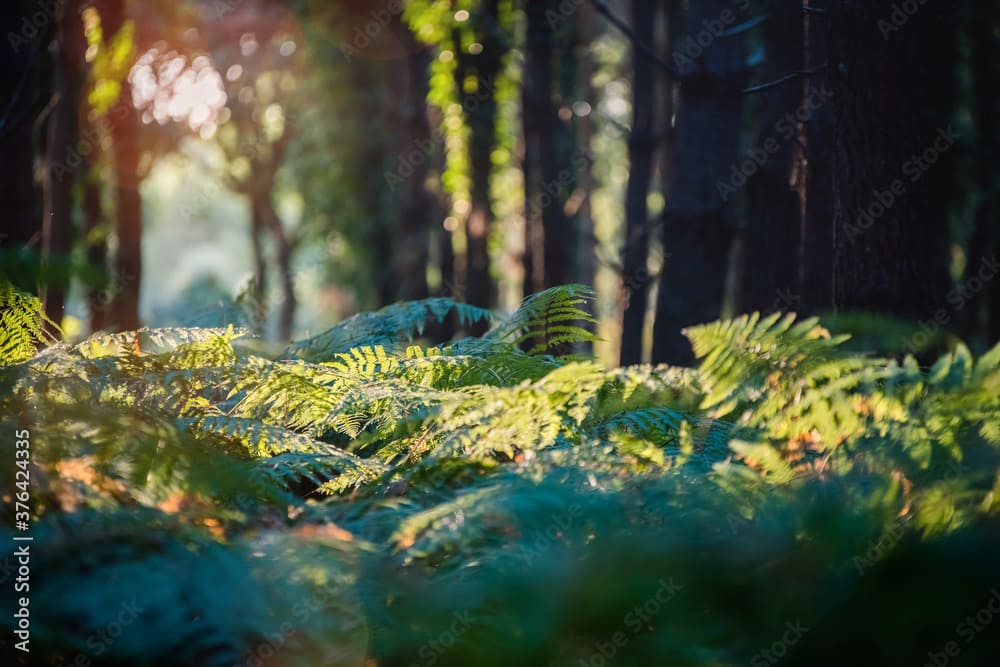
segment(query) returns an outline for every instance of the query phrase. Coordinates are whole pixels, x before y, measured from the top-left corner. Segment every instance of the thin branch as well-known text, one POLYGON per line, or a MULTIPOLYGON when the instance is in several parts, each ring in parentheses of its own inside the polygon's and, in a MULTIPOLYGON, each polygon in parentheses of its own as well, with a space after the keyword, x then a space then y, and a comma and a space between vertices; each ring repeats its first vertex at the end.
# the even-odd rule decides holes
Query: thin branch
POLYGON ((592 0, 595 9, 630 40, 637 50, 641 52, 654 63, 664 69, 673 80, 680 82, 687 77, 676 69, 672 64, 661 58, 653 48, 639 40, 630 26, 613 12, 603 0, 592 0))
POLYGON ((756 93, 775 88, 798 79, 821 73, 827 69, 827 65, 825 64, 814 68, 793 71, 792 73, 775 80, 746 88, 740 91, 744 95, 756 93))
POLYGON ((728 37, 740 34, 748 31, 770 19, 773 15, 773 12, 768 11, 761 15, 753 18, 743 23, 724 30, 720 35, 724 37, 728 37))

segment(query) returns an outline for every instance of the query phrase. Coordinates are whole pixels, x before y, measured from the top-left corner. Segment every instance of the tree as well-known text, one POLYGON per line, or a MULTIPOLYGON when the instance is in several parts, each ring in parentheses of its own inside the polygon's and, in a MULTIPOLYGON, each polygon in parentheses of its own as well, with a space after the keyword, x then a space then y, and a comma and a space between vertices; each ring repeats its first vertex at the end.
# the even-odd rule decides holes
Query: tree
POLYGON ((133 43, 128 26, 128 0, 99 0, 96 5, 100 19, 100 30, 104 37, 102 48, 109 52, 110 63, 107 81, 114 83, 114 102, 106 117, 111 138, 114 169, 114 200, 116 204, 116 222, 117 250, 113 259, 113 274, 117 282, 116 290, 109 308, 109 328, 116 330, 131 330, 140 328, 139 307, 142 267, 142 203, 139 188, 142 177, 139 164, 141 151, 139 116, 133 104, 132 89, 127 75, 132 62, 133 43), (124 57, 118 58, 118 50, 126 52, 124 57))
MULTIPOLYGON (((831 103, 827 101, 810 114, 804 129, 804 198, 799 282, 802 309, 807 312, 828 311, 833 308, 833 284, 834 210, 832 165, 833 137, 833 116, 831 103)), ((805 14, 807 44, 805 50, 808 70, 815 70, 828 64, 828 19, 825 13, 814 13, 808 10, 805 14)), ((817 9, 815 0, 807 0, 806 9, 817 9)))
POLYGON ((913 319, 932 317, 945 304, 944 297, 949 284, 947 210, 950 149, 957 139, 949 120, 955 73, 954 33, 955 3, 930 0, 904 22, 893 18, 894 4, 888 0, 837 0, 829 6, 830 44, 828 79, 833 96, 834 252, 834 304, 838 309, 872 311, 913 319))
POLYGON ((74 183, 82 160, 78 148, 78 118, 80 114, 80 99, 85 71, 84 59, 86 46, 81 15, 82 3, 77 0, 71 0, 56 7, 56 46, 54 70, 54 96, 50 118, 48 122, 46 147, 47 151, 42 226, 43 279, 45 285, 43 302, 48 319, 57 324, 63 321, 64 305, 70 277, 68 271, 55 269, 52 265, 53 259, 65 265, 70 255, 74 237, 72 219, 74 183))
POLYGON ((51 70, 45 57, 53 28, 51 21, 40 27, 31 23, 30 18, 37 9, 31 0, 11 0, 0 7, 0 31, 4 37, 0 46, 0 65, 5 75, 0 77, 0 150, 5 158, 0 161, 0 199, 5 205, 3 231, 0 235, 0 249, 6 250, 4 272, 21 289, 32 292, 38 288, 39 269, 37 252, 41 245, 41 212, 42 194, 35 176, 34 164, 40 138, 33 129, 39 113, 46 104, 51 90, 51 70))
POLYGON ((480 307, 491 307, 494 301, 493 284, 490 273, 489 235, 493 220, 493 210, 491 198, 491 179, 493 172, 492 154, 495 146, 498 109, 494 91, 497 86, 506 46, 501 33, 499 0, 484 0, 479 11, 470 18, 475 41, 464 40, 465 32, 456 27, 451 30, 452 44, 455 61, 454 80, 460 104, 469 129, 468 156, 470 186, 468 212, 465 218, 465 231, 466 241, 464 298, 467 303, 480 307))
POLYGON ((676 125, 677 142, 674 155, 673 180, 663 226, 664 265, 659 279, 653 340, 653 362, 684 364, 693 361, 688 344, 681 332, 684 327, 717 319, 721 312, 735 212, 734 202, 726 190, 731 168, 735 165, 743 97, 740 93, 745 73, 742 41, 738 38, 719 34, 702 47, 697 38, 708 33, 707 25, 718 25, 726 12, 733 13, 733 4, 725 0, 706 0, 691 4, 685 22, 687 35, 677 40, 672 59, 681 78, 676 125))
MULTIPOLYGON (((628 144, 630 170, 625 203, 625 231, 623 277, 623 323, 620 361, 623 366, 640 363, 642 359, 642 336, 646 317, 648 282, 645 278, 648 259, 650 226, 647 203, 653 168, 653 161, 656 145, 656 134, 654 120, 654 63, 633 44, 632 51, 633 83, 633 119, 628 144)), ((653 0, 632 0, 632 12, 636 40, 646 44, 653 44, 656 12, 653 0)))
MULTIPOLYGON (((803 96, 803 85, 794 83, 771 88, 761 93, 758 135, 749 153, 743 156, 737 167, 743 174, 749 173, 746 184, 746 222, 741 231, 742 256, 739 265, 741 279, 736 281, 735 312, 791 310, 798 301, 801 211, 803 203, 800 123, 814 108, 825 106, 825 99, 814 90, 803 96)), ((765 60, 760 70, 765 80, 773 81, 804 67, 803 12, 798 4, 778 3, 764 25, 765 60)))

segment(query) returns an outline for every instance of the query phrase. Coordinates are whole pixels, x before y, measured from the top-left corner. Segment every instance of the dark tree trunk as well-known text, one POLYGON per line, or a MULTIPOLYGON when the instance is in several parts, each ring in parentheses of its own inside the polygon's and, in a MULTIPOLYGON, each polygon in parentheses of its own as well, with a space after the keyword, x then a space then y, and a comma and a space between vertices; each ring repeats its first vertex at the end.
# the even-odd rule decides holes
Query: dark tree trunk
MULTIPOLYGON (((818 102, 817 96, 811 93, 803 100, 803 86, 793 84, 775 88, 761 94, 760 130, 750 153, 743 155, 738 168, 752 174, 747 181, 747 222, 741 234, 743 238, 742 277, 737 282, 734 310, 739 313, 792 310, 797 301, 801 211, 799 161, 799 119, 810 107, 807 103, 818 102)), ((779 2, 765 28, 765 65, 760 69, 765 80, 774 80, 803 67, 803 14, 800 6, 779 2)))
POLYGON ((399 232, 393 267, 397 300, 421 299, 428 296, 427 269, 429 258, 430 230, 433 202, 427 187, 432 144, 427 109, 429 55, 427 49, 419 44, 408 27, 400 22, 394 26, 406 54, 404 62, 393 68, 393 88, 400 105, 393 107, 393 122, 400 147, 400 154, 408 167, 404 181, 396 186, 399 208, 399 232))
POLYGON ((44 293, 44 307, 47 318, 57 325, 62 322, 66 295, 69 285, 67 266, 73 241, 72 211, 74 182, 83 161, 77 145, 78 135, 79 98, 82 86, 85 45, 79 1, 70 0, 57 8, 57 49, 55 57, 54 78, 55 99, 48 125, 46 172, 44 183, 44 203, 42 225, 42 246, 44 293))
MULTIPOLYGON (((710 43, 699 58, 686 60, 681 68, 686 80, 681 85, 676 127, 677 145, 674 159, 673 182, 663 227, 664 264, 658 289, 653 344, 653 361, 685 365, 693 361, 689 343, 681 333, 687 326, 717 319, 721 313, 734 220, 733 201, 725 196, 724 184, 728 183, 731 169, 736 162, 742 101, 740 94, 744 69, 742 41, 736 37, 720 37, 710 43)), ((717 21, 724 11, 733 11, 733 5, 726 0, 706 0, 691 4, 686 26, 690 37, 702 30, 706 21, 717 21)), ((680 50, 692 42, 684 37, 674 50, 680 50)))
MULTIPOLYGON (((656 145, 653 115, 655 106, 653 63, 633 46, 632 52, 633 70, 633 119, 628 144, 630 170, 625 202, 625 229, 622 284, 623 296, 623 317, 620 362, 623 366, 642 362, 642 337, 646 314, 648 290, 647 269, 650 227, 647 203, 653 168, 653 161, 656 145)), ((647 45, 654 43, 656 9, 653 0, 632 0, 632 16, 636 39, 647 45)))
MULTIPOLYGON (((801 310, 810 314, 833 309, 833 286, 834 208, 832 162, 833 144, 833 117, 831 100, 827 100, 816 110, 812 112, 804 127, 805 155, 805 194, 802 218, 800 274, 801 310)), ((805 13, 807 66, 812 70, 828 62, 828 34, 829 22, 825 14, 805 13)), ((809 7, 818 5, 817 0, 806 0, 809 7)), ((829 88, 821 84, 821 91, 828 92, 829 88)))
MULTIPOLYGON (((3 72, 0 76, 0 151, 4 159, 0 161, 0 199, 5 207, 3 228, 0 232, 0 248, 38 252, 41 248, 42 214, 42 193, 34 177, 34 164, 38 140, 33 128, 40 109, 44 106, 50 93, 49 71, 45 63, 51 28, 47 27, 24 33, 25 22, 36 10, 35 3, 29 0, 9 0, 0 6, 0 66, 3 72)), ((24 252, 24 270, 8 277, 21 289, 32 292, 36 291, 38 271, 37 255, 30 257, 24 252)))
POLYGON ((833 96, 834 132, 834 302, 836 309, 873 311, 908 318, 928 318, 945 305, 944 296, 949 284, 947 208, 950 150, 954 140, 949 129, 949 105, 952 100, 955 59, 953 51, 955 2, 931 0, 898 29, 888 22, 894 8, 892 0, 838 0, 830 4, 830 83, 833 96))
POLYGON ((128 83, 123 81, 120 100, 111 112, 111 131, 116 176, 115 191, 117 206, 117 225, 118 247, 114 260, 115 272, 118 289, 112 304, 110 316, 112 328, 116 330, 134 330, 140 327, 139 308, 142 267, 142 205, 139 187, 139 147, 138 142, 139 120, 131 99, 131 89, 128 83))
POLYGON ((988 345, 992 345, 1000 341, 1000 276, 996 275, 996 263, 1000 257, 1000 171, 997 167, 1000 151, 1000 97, 997 93, 997 83, 1000 79, 1000 47, 996 35, 1000 27, 1000 13, 991 3, 977 2, 974 6, 971 23, 973 82, 973 99, 978 137, 976 157, 979 194, 982 198, 976 211, 974 230, 969 245, 967 276, 979 278, 983 287, 973 295, 973 302, 967 307, 968 333, 981 335, 988 345), (983 276, 992 275, 988 280, 982 280, 979 275, 980 270, 983 276))
MULTIPOLYGON (((594 286, 596 279, 596 241, 592 210, 591 193, 596 189, 592 169, 592 144, 594 125, 591 114, 587 113, 577 120, 577 155, 582 158, 578 175, 580 198, 577 228, 578 245, 577 252, 577 283, 594 286)), ((592 3, 586 2, 579 8, 578 19, 578 41, 576 47, 575 59, 578 64, 578 98, 582 100, 594 100, 594 91, 592 82, 594 69, 590 46, 595 39, 594 20, 594 9, 592 3)))
POLYGON ((544 21, 544 4, 540 36, 537 16, 537 9, 531 10, 530 2, 527 11, 529 20, 525 70, 522 83, 522 119, 523 151, 522 168, 524 179, 525 205, 524 218, 523 291, 525 296, 544 290, 545 279, 543 218, 540 199, 542 191, 541 158, 541 137, 544 131, 546 106, 539 92, 539 80, 535 73, 538 69, 549 65, 543 46, 549 38, 547 25, 544 21))
POLYGON ((273 189, 273 176, 269 181, 269 187, 263 188, 253 194, 252 207, 274 242, 275 256, 275 263, 281 285, 282 293, 277 322, 277 337, 281 342, 290 340, 293 326, 296 301, 291 262, 294 248, 272 203, 273 189))
MULTIPOLYGON (((495 96, 495 88, 502 64, 502 46, 497 34, 499 27, 499 0, 487 0, 477 19, 483 23, 479 28, 482 50, 477 54, 469 54, 462 49, 460 41, 456 39, 456 57, 459 63, 456 72, 459 94, 469 131, 470 207, 465 223, 466 241, 464 297, 469 304, 486 308, 491 307, 494 301, 493 284, 490 274, 489 235, 493 220, 493 211, 491 199, 492 153, 496 144, 497 106, 495 96), (464 86, 467 74, 475 79, 475 90, 470 91, 464 86)), ((484 327, 472 327, 474 332, 484 327)))
POLYGON ((574 197, 578 183, 578 171, 583 161, 578 154, 572 112, 564 103, 577 99, 577 65, 575 49, 579 36, 576 22, 569 19, 554 25, 551 16, 558 16, 559 1, 548 0, 541 4, 546 6, 545 24, 548 34, 548 67, 539 69, 544 78, 539 82, 539 93, 545 106, 544 125, 540 143, 542 174, 544 181, 542 203, 544 234, 545 278, 545 288, 572 283, 577 277, 577 202, 574 197))
MULTIPOLYGON (((126 78, 121 83, 119 98, 108 116, 115 175, 114 189, 116 205, 118 248, 114 260, 114 278, 118 286, 109 311, 109 329, 120 331, 134 330, 140 328, 139 309, 142 263, 142 204, 139 189, 140 182, 139 167, 140 150, 139 143, 140 120, 132 102, 132 90, 126 78)), ((127 20, 124 0, 103 0, 98 6, 106 42, 110 42, 127 20)))
POLYGON ((101 200, 101 186, 96 171, 89 160, 80 168, 83 179, 82 210, 86 243, 85 251, 88 266, 96 272, 95 280, 88 288, 87 298, 89 314, 89 328, 91 332, 103 331, 107 325, 107 309, 110 302, 111 286, 106 278, 107 270, 107 235, 101 200))
POLYGON ((251 228, 250 233, 254 270, 253 281, 251 287, 252 302, 250 304, 253 310, 252 315, 255 335, 263 335, 265 332, 267 317, 269 311, 267 262, 265 254, 265 244, 266 225, 262 208, 255 203, 257 198, 251 193, 251 228))

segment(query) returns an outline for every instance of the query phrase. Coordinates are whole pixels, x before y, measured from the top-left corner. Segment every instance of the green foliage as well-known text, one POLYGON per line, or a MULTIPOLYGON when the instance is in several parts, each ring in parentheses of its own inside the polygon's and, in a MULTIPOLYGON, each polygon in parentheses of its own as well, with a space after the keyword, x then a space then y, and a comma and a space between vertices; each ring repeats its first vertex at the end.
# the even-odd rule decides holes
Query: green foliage
MULTIPOLYGON (((786 648, 790 664, 918 662, 952 638, 956 622, 986 604, 990 587, 1000 583, 996 536, 1000 464, 1000 346, 976 360, 961 345, 926 370, 913 361, 858 356, 813 320, 752 316, 693 328, 688 334, 701 363, 697 369, 646 366, 612 369, 559 351, 592 338, 588 288, 568 285, 535 295, 483 336, 432 347, 411 344, 426 320, 454 313, 471 322, 489 314, 441 299, 402 304, 359 316, 268 359, 240 342, 245 332, 231 328, 143 330, 29 352, 41 333, 37 303, 17 296, 22 314, 4 319, 4 340, 16 340, 0 378, 3 433, 30 429, 32 528, 42 576, 32 591, 33 656, 56 661, 84 651, 95 664, 167 665, 264 664, 362 664, 365 654, 382 664, 578 664, 598 654, 617 631, 629 641, 614 645, 617 664, 732 665, 756 661, 795 622, 811 629, 786 648), (144 611, 98 656, 87 642, 132 601, 144 611)), ((964 649, 972 662, 986 660, 998 643, 986 635, 964 649)), ((12 455, 0 464, 3 479, 16 478, 12 455)), ((16 529, 9 513, 0 540, 16 529)))
POLYGON ((9 283, 0 282, 0 366, 19 362, 34 356, 40 344, 51 342, 51 337, 45 330, 46 325, 54 325, 45 315, 40 301, 37 297, 20 292, 9 283))

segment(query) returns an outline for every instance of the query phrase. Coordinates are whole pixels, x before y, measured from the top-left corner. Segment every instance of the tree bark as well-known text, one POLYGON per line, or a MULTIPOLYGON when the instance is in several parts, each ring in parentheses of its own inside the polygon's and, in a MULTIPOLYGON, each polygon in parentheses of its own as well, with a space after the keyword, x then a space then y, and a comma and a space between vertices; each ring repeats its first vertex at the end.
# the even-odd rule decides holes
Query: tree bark
MULTIPOLYGON (((805 154, 805 195, 803 204, 799 278, 802 312, 812 314, 833 309, 833 288, 834 206, 832 165, 833 161, 833 120, 832 105, 829 100, 812 113, 804 128, 805 154)), ((814 69, 828 62, 828 34, 829 22, 825 14, 813 14, 806 12, 804 16, 806 27, 806 41, 805 50, 808 68, 814 69)), ((817 0, 805 0, 810 8, 818 5, 817 0)))
MULTIPOLYGON (((492 154, 496 141, 497 105, 494 92, 502 64, 502 46, 497 34, 499 27, 499 0, 486 0, 478 19, 482 24, 479 28, 482 50, 477 54, 465 53, 459 40, 455 39, 455 49, 458 66, 456 71, 458 92, 470 133, 469 144, 470 194, 469 211, 465 222, 466 244, 464 297, 468 304, 489 309, 495 300, 492 280, 490 274, 489 235, 493 220, 493 210, 491 198, 492 154), (475 90, 469 90, 464 86, 467 75, 475 79, 475 90)), ((474 333, 484 328, 484 324, 472 327, 474 333)))
POLYGON ((109 299, 111 286, 107 278, 107 234, 101 200, 101 185, 92 161, 87 160, 81 169, 83 179, 82 212, 83 216, 86 260, 89 268, 96 271, 95 281, 89 286, 87 296, 89 316, 89 329, 92 333, 106 329, 107 323, 109 299))
POLYGON ((0 162, 0 198, 5 208, 5 222, 0 237, 0 248, 18 250, 27 270, 10 272, 9 278, 22 290, 32 292, 38 289, 38 256, 30 253, 41 249, 42 215, 42 192, 34 177, 34 164, 37 147, 37 136, 32 129, 40 109, 44 106, 51 89, 50 68, 45 67, 46 45, 50 42, 51 28, 45 27, 32 33, 24 33, 25 22, 37 9, 31 0, 9 0, 0 7, 0 34, 4 35, 0 48, 0 66, 5 74, 0 77, 0 152, 5 157, 0 162))
POLYGON ((931 0, 899 27, 888 22, 894 9, 891 0, 838 0, 830 4, 830 84, 833 95, 834 135, 834 305, 839 310, 866 310, 908 318, 928 318, 945 305, 944 296, 949 284, 947 208, 950 150, 955 138, 948 124, 955 64, 952 46, 955 3, 931 0))
MULTIPOLYGON (((121 81, 119 98, 108 115, 115 175, 116 227, 118 246, 113 262, 117 290, 109 310, 109 328, 118 331, 136 330, 140 327, 139 308, 142 266, 142 205, 139 187, 141 180, 139 172, 140 149, 139 144, 140 120, 132 102, 131 86, 126 78, 121 81)), ((98 7, 106 41, 110 41, 127 20, 125 0, 103 0, 98 7)))
POLYGON ((82 88, 85 45, 79 1, 70 0, 58 6, 56 15, 57 31, 54 77, 55 98, 48 126, 46 172, 44 183, 44 201, 42 225, 43 299, 46 317, 57 325, 63 321, 66 293, 69 286, 68 264, 73 241, 72 211, 73 207, 73 186, 82 161, 77 148, 80 92, 82 88))
POLYGON ((397 300, 413 300, 428 297, 427 270, 429 259, 430 229, 433 201, 427 187, 432 144, 427 109, 429 55, 426 47, 420 45, 408 27, 399 21, 394 28, 404 46, 405 61, 392 69, 393 87, 400 105, 393 110, 393 122, 399 142, 400 154, 410 167, 403 183, 398 185, 399 225, 398 239, 393 265, 397 300), (409 160, 410 155, 420 156, 409 160))
MULTIPOLYGON (((693 361, 689 343, 681 333, 687 326, 717 319, 721 313, 734 220, 733 201, 723 196, 720 186, 729 180, 731 168, 736 162, 742 101, 739 91, 743 85, 743 48, 741 39, 722 36, 709 43, 697 59, 689 58, 681 62, 681 72, 685 77, 681 85, 676 127, 677 144, 674 159, 673 182, 663 227, 664 264, 658 288, 652 357, 655 363, 687 364, 693 361)), ((724 11, 734 11, 728 0, 705 0, 690 5, 687 21, 688 38, 678 41, 674 53, 681 53, 708 21, 717 21, 724 11)))
MULTIPOLYGON (((988 266, 1000 259, 1000 200, 1000 175, 996 166, 1000 148, 1000 97, 997 93, 997 82, 1000 78, 1000 47, 995 34, 1000 27, 1000 15, 990 3, 975 2, 970 28, 972 44, 973 88, 973 105, 978 137, 975 160, 977 169, 977 186, 981 199, 975 214, 974 231, 969 243, 967 274, 970 280, 982 270, 984 276, 994 272, 988 266)), ((1000 341, 1000 276, 994 275, 974 295, 966 314, 966 333, 980 337, 990 346, 1000 341)))
MULTIPOLYGON (((762 93, 759 133, 750 155, 744 155, 738 168, 747 171, 757 168, 747 180, 747 222, 741 233, 743 252, 741 267, 742 278, 737 281, 734 309, 739 313, 791 310, 798 301, 799 254, 802 201, 800 195, 798 110, 808 110, 804 102, 816 100, 812 93, 804 100, 802 85, 785 85, 762 93)), ((801 7, 785 3, 777 5, 764 29, 765 63, 761 69, 764 80, 771 81, 803 67, 803 24, 801 7)))
MULTIPOLYGON (((654 92, 654 75, 652 62, 633 45, 632 51, 633 79, 633 119, 628 144, 630 170, 625 202, 625 229, 622 286, 623 308, 620 362, 623 366, 642 362, 642 339, 647 307, 648 286, 647 273, 650 228, 647 202, 653 168, 653 161, 656 144, 653 114, 655 105, 654 92)), ((632 0, 632 18, 636 39, 647 45, 654 42, 656 8, 653 0, 632 0)))

